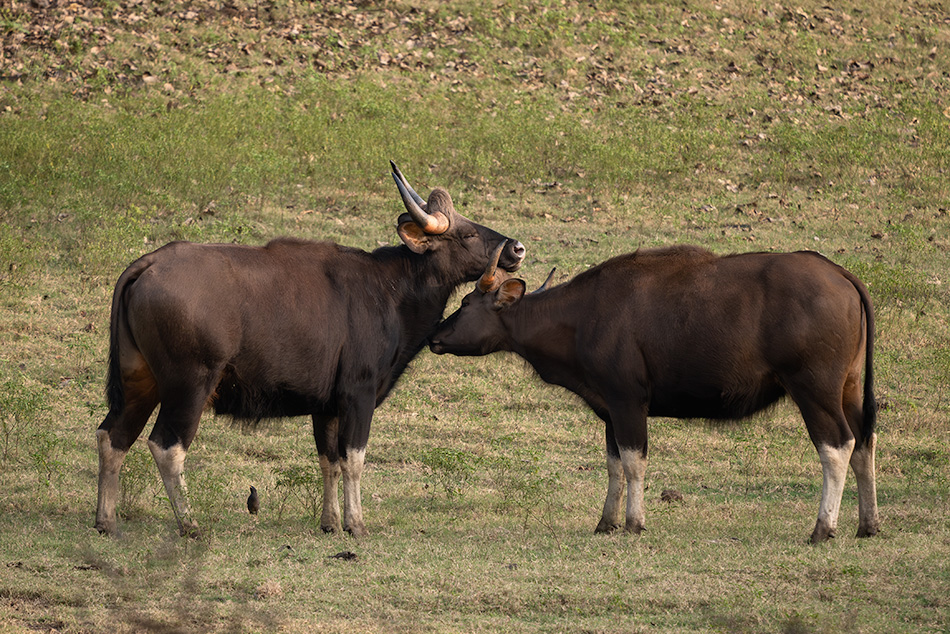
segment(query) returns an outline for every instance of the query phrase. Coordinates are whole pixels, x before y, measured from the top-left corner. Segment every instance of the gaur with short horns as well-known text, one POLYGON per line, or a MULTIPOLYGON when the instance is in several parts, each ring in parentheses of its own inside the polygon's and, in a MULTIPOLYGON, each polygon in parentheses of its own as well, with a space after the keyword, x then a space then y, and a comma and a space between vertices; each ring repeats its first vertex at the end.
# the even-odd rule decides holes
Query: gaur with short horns
POLYGON ((818 543, 834 536, 849 462, 856 476, 859 508, 858 536, 874 536, 879 526, 875 479, 876 407, 873 392, 874 316, 866 287, 851 273, 815 252, 751 253, 719 257, 699 247, 676 246, 621 255, 584 271, 568 282, 539 293, 526 294, 525 282, 496 272, 492 263, 456 311, 432 334, 430 348, 438 354, 481 355, 512 350, 530 363, 544 381, 564 387, 579 395, 606 424, 608 490, 597 532, 607 532, 622 527, 635 534, 645 528, 644 481, 647 462, 647 416, 738 420, 763 410, 787 394, 796 402, 822 465, 823 479, 819 513, 810 541, 818 543), (622 500, 626 480, 625 513, 622 500))

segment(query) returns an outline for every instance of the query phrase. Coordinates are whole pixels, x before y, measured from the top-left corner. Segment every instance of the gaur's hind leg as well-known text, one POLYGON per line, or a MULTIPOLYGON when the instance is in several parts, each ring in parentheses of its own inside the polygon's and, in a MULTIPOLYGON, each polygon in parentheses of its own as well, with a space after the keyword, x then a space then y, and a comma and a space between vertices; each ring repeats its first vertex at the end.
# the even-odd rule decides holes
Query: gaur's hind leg
POLYGON ((822 467, 823 481, 818 517, 810 539, 811 543, 818 543, 834 537, 836 533, 838 518, 848 467, 855 445, 855 439, 850 429, 841 404, 840 393, 831 395, 815 392, 814 383, 806 387, 793 385, 789 387, 789 392, 798 405, 813 443, 817 450, 822 467))
POLYGON ((211 389, 205 389, 195 392, 193 387, 201 382, 184 382, 165 392, 176 396, 164 397, 155 425, 149 437, 148 446, 158 467, 178 525, 180 536, 197 536, 197 523, 193 518, 188 504, 186 487, 183 475, 186 453, 197 432, 201 414, 210 394, 211 389))
POLYGON ((110 411, 96 432, 99 459, 98 492, 96 519, 94 526, 100 533, 114 535, 117 531, 116 507, 120 493, 119 473, 124 460, 132 445, 141 433, 158 401, 154 380, 146 368, 137 373, 131 373, 124 377, 124 404, 120 411, 110 411))
POLYGON ((838 447, 830 444, 822 444, 817 447, 823 474, 823 482, 818 516, 815 527, 810 539, 811 543, 819 543, 835 536, 842 497, 845 484, 848 463, 851 457, 855 440, 851 438, 838 447))
POLYGON ((856 372, 854 378, 846 383, 844 393, 844 410, 853 433, 857 440, 850 462, 857 481, 859 516, 858 537, 868 537, 877 534, 879 527, 879 519, 877 501, 875 468, 876 434, 872 432, 868 438, 863 437, 863 400, 862 391, 858 382, 858 375, 856 372))
POLYGON ((872 434, 862 444, 856 447, 851 457, 850 463, 856 477, 857 482, 859 509, 859 525, 856 537, 869 537, 877 534, 880 523, 877 502, 875 468, 876 434, 872 434))
POLYGON ((149 438, 148 446, 158 467, 160 473, 175 516, 180 536, 197 536, 198 525, 191 515, 191 511, 187 501, 187 491, 183 475, 186 452, 182 443, 176 443, 168 447, 163 447, 161 443, 149 438))

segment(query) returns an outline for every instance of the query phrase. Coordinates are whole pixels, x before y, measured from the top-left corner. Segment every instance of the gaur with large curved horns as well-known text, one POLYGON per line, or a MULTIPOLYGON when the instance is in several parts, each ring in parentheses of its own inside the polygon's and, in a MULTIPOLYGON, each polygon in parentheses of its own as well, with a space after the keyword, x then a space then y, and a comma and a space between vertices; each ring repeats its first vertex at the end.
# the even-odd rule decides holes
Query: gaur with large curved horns
POLYGON ((407 211, 398 217, 397 232, 403 244, 368 252, 331 243, 282 238, 261 246, 174 242, 138 259, 120 276, 113 294, 107 391, 109 412, 97 431, 99 459, 98 500, 95 526, 103 533, 115 533, 120 466, 157 405, 161 408, 147 442, 161 474, 181 533, 193 533, 197 527, 186 500, 183 472, 186 452, 194 439, 204 408, 252 422, 268 417, 310 415, 325 489, 320 527, 329 532, 343 529, 357 536, 366 533, 359 489, 372 415, 439 322, 448 298, 458 285, 479 278, 498 242, 504 242, 499 266, 516 271, 526 254, 522 244, 457 214, 447 191, 436 187, 424 202, 392 163, 392 173, 407 211), (342 477, 344 502, 342 526, 337 490, 342 477))

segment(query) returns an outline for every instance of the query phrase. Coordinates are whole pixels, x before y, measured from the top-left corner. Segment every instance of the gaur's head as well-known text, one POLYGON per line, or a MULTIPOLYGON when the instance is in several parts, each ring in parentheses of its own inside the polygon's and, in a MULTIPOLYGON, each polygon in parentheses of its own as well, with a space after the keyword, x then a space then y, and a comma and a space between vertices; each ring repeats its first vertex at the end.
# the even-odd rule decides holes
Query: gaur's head
POLYGON ((407 212, 399 215, 397 233, 404 244, 414 253, 439 259, 440 269, 457 272, 466 281, 473 281, 482 273, 493 254, 493 250, 499 242, 504 242, 497 265, 507 271, 516 271, 524 261, 525 247, 520 241, 512 239, 467 218, 456 211, 449 193, 441 187, 434 188, 426 202, 413 190, 397 167, 391 162, 394 178, 407 212))

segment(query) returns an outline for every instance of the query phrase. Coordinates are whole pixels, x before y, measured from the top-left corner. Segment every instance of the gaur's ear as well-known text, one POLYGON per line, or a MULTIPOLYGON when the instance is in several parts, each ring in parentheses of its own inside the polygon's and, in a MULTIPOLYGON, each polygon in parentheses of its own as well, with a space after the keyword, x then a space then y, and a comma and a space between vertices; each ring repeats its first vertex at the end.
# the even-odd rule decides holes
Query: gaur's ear
POLYGON ((524 295, 526 290, 526 286, 524 281, 520 279, 509 279, 502 283, 495 293, 494 306, 496 310, 507 308, 521 299, 524 295))
POLYGON ((407 221, 399 224, 397 228, 397 233, 405 245, 414 253, 421 254, 428 250, 430 243, 430 236, 417 224, 413 221, 407 221))

